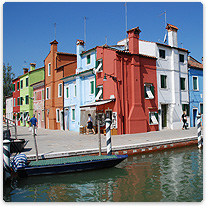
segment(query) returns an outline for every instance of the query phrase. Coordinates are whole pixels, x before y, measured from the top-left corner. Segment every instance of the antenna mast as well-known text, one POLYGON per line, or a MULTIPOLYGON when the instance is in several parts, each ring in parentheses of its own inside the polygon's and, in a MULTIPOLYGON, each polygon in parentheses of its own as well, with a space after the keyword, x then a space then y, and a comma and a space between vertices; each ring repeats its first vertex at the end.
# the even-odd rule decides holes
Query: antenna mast
MULTIPOLYGON (((160 15, 161 17, 164 13, 165 17, 165 29, 166 29, 166 25, 167 27, 166 23, 167 25, 166 14, 166 10, 160 15)), ((166 42, 167 32, 166 30, 165 31, 165 36, 163 42, 165 43, 166 42)))
POLYGON ((56 39, 56 23, 54 23, 55 36, 55 41, 56 39))
POLYGON ((125 17, 126 31, 126 38, 127 36, 127 3, 125 1, 125 17))
POLYGON ((86 51, 86 19, 87 19, 84 15, 84 37, 85 49, 86 51))

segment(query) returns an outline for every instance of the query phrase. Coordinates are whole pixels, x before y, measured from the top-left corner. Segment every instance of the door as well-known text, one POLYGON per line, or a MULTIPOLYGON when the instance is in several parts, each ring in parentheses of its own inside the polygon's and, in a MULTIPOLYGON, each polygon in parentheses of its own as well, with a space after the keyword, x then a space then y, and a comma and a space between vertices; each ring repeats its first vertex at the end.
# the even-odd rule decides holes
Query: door
POLYGON ((168 105, 167 104, 163 104, 161 105, 162 115, 162 128, 168 127, 167 126, 167 111, 168 105))
POLYGON ((41 122, 40 111, 38 114, 38 128, 41 128, 41 122))
POLYGON ((60 113, 60 126, 61 130, 65 130, 64 125, 64 112, 63 109, 60 113))
POLYGON ((197 126, 196 125, 197 117, 196 119, 197 115, 197 109, 193 109, 193 127, 197 126))

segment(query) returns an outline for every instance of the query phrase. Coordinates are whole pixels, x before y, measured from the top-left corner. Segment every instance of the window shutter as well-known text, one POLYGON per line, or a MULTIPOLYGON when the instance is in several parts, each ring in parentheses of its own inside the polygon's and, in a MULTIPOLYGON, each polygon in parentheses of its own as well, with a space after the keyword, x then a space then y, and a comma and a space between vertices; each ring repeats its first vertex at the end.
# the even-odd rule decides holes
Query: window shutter
POLYGON ((147 98, 148 98, 148 96, 146 92, 146 85, 144 85, 144 97, 147 98))
POLYGON ((154 97, 154 87, 155 86, 151 85, 151 91, 154 97))

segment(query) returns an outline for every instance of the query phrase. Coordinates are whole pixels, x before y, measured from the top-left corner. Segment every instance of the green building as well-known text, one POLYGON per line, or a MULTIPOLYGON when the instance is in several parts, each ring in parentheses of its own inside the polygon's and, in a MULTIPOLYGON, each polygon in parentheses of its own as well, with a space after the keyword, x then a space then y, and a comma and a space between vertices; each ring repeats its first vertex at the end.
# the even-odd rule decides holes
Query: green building
POLYGON ((31 63, 30 66, 30 70, 29 72, 27 68, 24 68, 24 74, 19 77, 20 81, 20 96, 19 100, 20 110, 20 126, 29 126, 27 122, 29 114, 30 118, 32 117, 34 113, 33 108, 33 87, 30 86, 30 85, 40 81, 44 80, 44 67, 43 67, 36 69, 35 68, 36 63, 31 63))

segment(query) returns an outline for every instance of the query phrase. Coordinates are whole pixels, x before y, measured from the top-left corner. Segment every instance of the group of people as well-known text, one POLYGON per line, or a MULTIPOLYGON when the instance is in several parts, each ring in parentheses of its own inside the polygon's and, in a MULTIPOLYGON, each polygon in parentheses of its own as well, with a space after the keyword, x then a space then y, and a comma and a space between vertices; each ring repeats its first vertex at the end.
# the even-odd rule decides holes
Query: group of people
MULTIPOLYGON (((183 123, 182 131, 183 130, 185 129, 186 131, 188 129, 188 125, 187 120, 186 111, 184 111, 181 117, 181 119, 183 123)), ((200 116, 201 127, 203 128, 203 123, 202 114, 201 113, 197 114, 200 116)))

